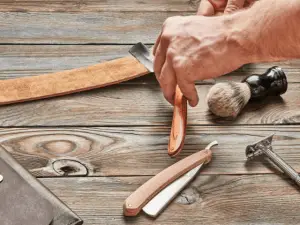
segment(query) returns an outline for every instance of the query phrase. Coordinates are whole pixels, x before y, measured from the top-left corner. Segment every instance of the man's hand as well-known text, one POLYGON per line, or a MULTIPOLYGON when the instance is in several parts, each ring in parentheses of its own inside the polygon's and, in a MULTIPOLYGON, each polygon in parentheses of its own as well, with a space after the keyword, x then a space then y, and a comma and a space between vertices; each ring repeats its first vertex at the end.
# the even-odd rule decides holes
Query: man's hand
MULTIPOLYGON (((165 97, 172 105, 173 103, 176 85, 177 83, 185 96, 189 101, 189 105, 194 106, 198 104, 198 97, 194 83, 197 80, 219 76, 238 68, 243 62, 242 58, 238 59, 234 59, 235 52, 243 52, 239 48, 239 44, 234 41, 230 40, 229 29, 222 19, 218 19, 208 20, 204 18, 188 17, 174 17, 168 19, 164 24, 161 34, 157 40, 154 49, 155 60, 154 65, 155 73, 163 91, 165 97), (223 52, 218 53, 219 49, 224 49, 223 52), (231 61, 228 64, 227 59, 231 61)), ((202 0, 197 13, 198 15, 209 16, 231 13, 244 7, 247 7, 256 0, 202 0)))
POLYGON ((230 72, 247 63, 264 62, 271 62, 296 58, 300 58, 300 31, 299 27, 300 21, 300 0, 280 0, 258 1, 253 6, 248 9, 229 14, 226 12, 232 12, 232 9, 240 9, 241 5, 245 6, 245 1, 237 0, 220 1, 214 0, 204 0, 203 4, 209 3, 213 8, 214 12, 224 9, 225 15, 216 17, 202 16, 172 17, 166 20, 154 47, 154 70, 157 78, 162 88, 165 98, 172 104, 174 100, 175 88, 177 83, 184 96, 188 99, 191 106, 197 105, 198 101, 198 97, 194 83, 197 80, 201 80, 216 77, 230 72), (236 7, 228 6, 235 2, 240 2, 236 7), (224 3, 217 6, 216 2, 224 3))
POLYGON ((240 35, 233 31, 238 28, 232 25, 229 16, 212 17, 196 16, 192 16, 182 17, 181 16, 168 18, 165 22, 160 35, 156 42, 153 52, 155 56, 154 65, 154 71, 162 89, 165 97, 171 104, 173 104, 176 85, 178 84, 183 94, 188 99, 190 106, 196 106, 198 102, 198 95, 194 84, 196 80, 201 80, 216 77, 230 72, 249 62, 247 58, 250 54, 247 52, 245 44, 242 39, 238 39, 240 35))

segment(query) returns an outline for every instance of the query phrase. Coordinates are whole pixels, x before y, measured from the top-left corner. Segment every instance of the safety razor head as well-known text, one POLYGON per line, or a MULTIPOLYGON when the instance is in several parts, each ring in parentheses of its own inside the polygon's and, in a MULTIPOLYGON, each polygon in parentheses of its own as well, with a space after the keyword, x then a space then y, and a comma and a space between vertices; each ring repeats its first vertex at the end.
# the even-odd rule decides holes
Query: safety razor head
POLYGON ((143 44, 143 43, 140 42, 136 44, 129 50, 129 53, 133 56, 142 64, 150 71, 148 72, 154 72, 153 67, 153 60, 152 53, 150 52, 148 47, 143 44))
POLYGON ((249 144, 246 148, 246 155, 247 159, 251 159, 264 153, 264 150, 268 149, 272 149, 272 141, 274 134, 273 134, 268 137, 254 144, 250 145, 249 144))

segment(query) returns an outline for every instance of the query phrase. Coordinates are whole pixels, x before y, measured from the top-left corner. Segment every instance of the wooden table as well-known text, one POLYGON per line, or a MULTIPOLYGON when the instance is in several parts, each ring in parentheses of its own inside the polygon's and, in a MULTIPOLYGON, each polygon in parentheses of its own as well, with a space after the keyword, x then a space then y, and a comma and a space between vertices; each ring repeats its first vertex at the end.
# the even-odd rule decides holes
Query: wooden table
MULTIPOLYGON (((234 121, 223 120, 213 117, 207 110, 205 98, 207 92, 213 83, 228 80, 238 81, 247 75, 254 73, 261 73, 274 64, 246 65, 237 71, 218 79, 199 82, 197 88, 200 98, 200 104, 195 108, 190 108, 188 114, 188 127, 185 147, 178 159, 172 159, 166 154, 172 116, 172 107, 165 101, 153 76, 148 76, 118 85, 97 90, 44 100, 1 107, 0 114, 0 142, 16 159, 77 213, 90 225, 109 224, 281 224, 300 224, 300 197, 299 188, 281 174, 269 163, 263 159, 246 163, 245 156, 245 146, 275 132, 274 150, 292 166, 300 172, 300 60, 276 63, 284 68, 288 75, 289 85, 288 92, 280 98, 269 98, 261 102, 249 104, 238 118, 234 121), (214 154, 212 162, 202 170, 201 174, 191 183, 155 221, 142 214, 135 218, 124 218, 122 214, 122 202, 137 188, 152 176, 175 162, 203 148, 212 140, 217 140, 220 145, 213 150, 214 154)), ((89 65, 127 55, 128 50, 132 44, 141 41, 148 44, 153 44, 163 22, 169 16, 194 14, 198 1, 160 0, 153 1, 143 0, 113 0, 109 1, 83 0, 17 0, 19 1, 0 1, 0 78, 5 79, 46 73, 89 65)))

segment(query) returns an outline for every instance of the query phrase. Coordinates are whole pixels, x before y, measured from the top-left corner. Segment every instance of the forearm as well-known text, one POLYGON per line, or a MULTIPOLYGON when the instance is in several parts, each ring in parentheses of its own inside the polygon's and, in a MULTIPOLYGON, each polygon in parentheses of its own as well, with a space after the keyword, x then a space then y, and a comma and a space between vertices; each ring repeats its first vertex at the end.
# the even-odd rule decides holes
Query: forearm
POLYGON ((232 30, 233 36, 237 37, 241 47, 246 49, 249 53, 248 62, 245 63, 257 62, 276 61, 296 58, 300 58, 300 0, 265 0, 256 3, 254 6, 247 10, 242 11, 233 15, 231 19, 233 22, 232 30))

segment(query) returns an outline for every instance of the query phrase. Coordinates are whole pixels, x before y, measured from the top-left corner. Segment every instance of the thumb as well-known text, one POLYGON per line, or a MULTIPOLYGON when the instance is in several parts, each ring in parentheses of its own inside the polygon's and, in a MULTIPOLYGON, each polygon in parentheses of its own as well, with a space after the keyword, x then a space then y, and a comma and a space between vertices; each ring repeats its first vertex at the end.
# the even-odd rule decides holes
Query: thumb
POLYGON ((225 13, 227 14, 232 13, 239 10, 240 9, 242 9, 245 3, 245 0, 228 0, 228 2, 224 12, 225 13))

